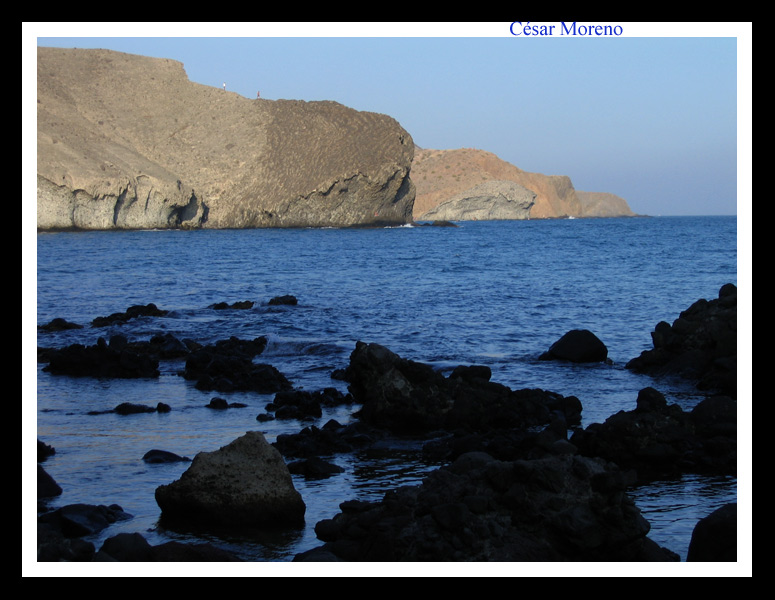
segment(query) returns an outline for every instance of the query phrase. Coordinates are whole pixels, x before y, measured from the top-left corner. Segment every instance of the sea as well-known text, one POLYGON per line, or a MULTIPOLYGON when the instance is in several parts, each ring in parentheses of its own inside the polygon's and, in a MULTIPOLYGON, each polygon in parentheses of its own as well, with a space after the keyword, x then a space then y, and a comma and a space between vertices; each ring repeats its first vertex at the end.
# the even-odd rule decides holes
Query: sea
MULTIPOLYGON (((652 345, 650 334, 661 320, 671 323, 697 299, 715 299, 724 283, 738 283, 737 217, 733 216, 658 217, 459 222, 457 227, 418 226, 354 229, 329 228, 37 233, 37 325, 59 318, 84 325, 84 329, 37 333, 37 347, 61 347, 75 343, 90 345, 117 333, 139 341, 164 332, 205 344, 235 336, 246 340, 265 335, 269 345, 255 361, 273 364, 299 389, 348 388, 331 374, 346 366, 357 341, 381 344, 405 358, 426 363, 444 372, 464 363, 490 366, 493 380, 515 389, 538 388, 578 397, 583 404, 582 427, 601 422, 618 411, 634 409, 639 389, 652 386, 687 411, 705 397, 688 381, 635 374, 624 365, 652 345), (589 329, 606 344, 611 364, 578 365, 538 359, 539 355, 571 329, 589 329), (92 319, 150 303, 168 312, 166 316, 141 318, 106 328, 91 327, 92 319), (214 303, 255 302, 252 309, 213 310, 214 303), (298 299, 297 305, 269 305, 270 298, 290 294, 298 299)), ((200 391, 180 375, 182 361, 161 361, 159 379, 111 380, 50 375, 37 363, 34 388, 24 391, 24 404, 35 405, 36 437, 57 451, 42 464, 64 491, 48 503, 48 509, 74 503, 117 504, 133 516, 88 539, 98 548, 106 538, 121 532, 141 532, 153 545, 172 540, 213 543, 252 563, 290 563, 296 554, 321 545, 314 532, 316 522, 336 515, 343 500, 380 500, 387 490, 418 483, 441 464, 425 460, 417 445, 326 457, 345 471, 325 479, 292 478, 307 507, 304 528, 244 536, 236 533, 172 531, 161 526, 154 490, 179 478, 189 463, 146 464, 141 457, 154 448, 190 457, 222 447, 250 430, 261 431, 268 440, 334 419, 343 424, 353 421, 355 406, 331 408, 320 419, 257 421, 274 396, 249 392, 217 393, 200 391), (122 402, 170 405, 171 412, 123 416, 90 412, 110 410, 122 402), (248 406, 220 411, 205 407, 216 395, 248 406)), ((649 537, 685 559, 696 522, 724 504, 738 501, 737 477, 688 475, 631 489, 629 493, 651 526, 649 537)))

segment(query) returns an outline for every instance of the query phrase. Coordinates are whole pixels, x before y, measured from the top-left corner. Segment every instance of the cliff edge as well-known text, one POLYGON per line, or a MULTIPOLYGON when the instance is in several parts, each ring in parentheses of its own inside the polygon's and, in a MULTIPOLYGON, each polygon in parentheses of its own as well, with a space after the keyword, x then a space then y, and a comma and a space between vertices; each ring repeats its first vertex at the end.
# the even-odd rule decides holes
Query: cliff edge
POLYGON ((412 138, 393 118, 381 114, 358 111, 334 102, 249 99, 228 91, 190 82, 180 62, 102 50, 38 48, 38 179, 37 222, 40 229, 249 228, 253 227, 358 226, 411 223, 415 189, 409 174, 415 149, 412 138))

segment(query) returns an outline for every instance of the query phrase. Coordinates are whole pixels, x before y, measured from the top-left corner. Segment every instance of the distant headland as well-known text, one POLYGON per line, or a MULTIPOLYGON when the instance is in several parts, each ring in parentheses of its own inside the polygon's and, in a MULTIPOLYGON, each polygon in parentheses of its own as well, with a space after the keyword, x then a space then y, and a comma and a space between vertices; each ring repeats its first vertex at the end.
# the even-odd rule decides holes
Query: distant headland
POLYGON ((355 110, 331 101, 249 99, 232 92, 191 82, 180 62, 103 50, 45 48, 38 48, 37 221, 38 230, 182 229, 284 227, 360 227, 407 224, 428 217, 448 220, 634 216, 624 200, 613 195, 576 192, 568 177, 527 173, 483 150, 424 150, 416 147, 410 134, 391 116, 355 110))

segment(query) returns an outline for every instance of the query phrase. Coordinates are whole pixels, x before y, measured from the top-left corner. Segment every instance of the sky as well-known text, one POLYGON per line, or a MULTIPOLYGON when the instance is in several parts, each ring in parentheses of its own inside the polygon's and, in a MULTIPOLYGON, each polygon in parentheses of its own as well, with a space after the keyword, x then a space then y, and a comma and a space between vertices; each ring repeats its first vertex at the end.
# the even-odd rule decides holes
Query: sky
POLYGON ((66 23, 30 24, 22 45, 100 48, 181 61, 191 81, 234 91, 248 98, 318 100, 333 100, 356 109, 389 114, 405 127, 419 147, 438 149, 475 148, 488 151, 526 171, 569 176, 577 190, 611 192, 624 198, 635 213, 651 215, 736 215, 742 199, 750 203, 750 161, 751 61, 751 24, 677 24, 619 23, 621 36, 589 37, 561 35, 561 22, 543 24, 554 27, 552 36, 525 35, 524 28, 507 23, 403 24, 292 24, 238 23, 130 24, 66 23), (143 32, 146 37, 103 37, 110 31, 143 32), (187 37, 168 37, 184 32, 187 37))

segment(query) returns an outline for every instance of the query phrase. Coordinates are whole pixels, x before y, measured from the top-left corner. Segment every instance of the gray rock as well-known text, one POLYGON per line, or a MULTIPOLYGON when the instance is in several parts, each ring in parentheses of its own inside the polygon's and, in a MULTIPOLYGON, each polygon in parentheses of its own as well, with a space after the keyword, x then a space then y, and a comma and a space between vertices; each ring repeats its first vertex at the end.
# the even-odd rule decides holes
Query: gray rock
POLYGON ((261 432, 249 431, 243 436, 214 452, 202 452, 196 455, 191 465, 176 482, 158 487, 155 496, 165 521, 195 524, 199 526, 220 526, 253 527, 303 524, 306 507, 301 496, 294 487, 289 471, 279 452, 267 442, 261 432))
POLYGON ((520 220, 529 218, 531 208, 535 201, 536 193, 514 182, 502 180, 491 180, 478 185, 445 201, 421 216, 421 220, 446 220, 450 221, 473 220, 520 220))
POLYGON ((386 115, 357 111, 335 102, 249 99, 232 92, 190 82, 180 62, 97 49, 38 48, 38 168, 37 226, 41 229, 247 228, 252 227, 359 226, 411 223, 415 190, 409 174, 414 152, 413 139, 394 119, 386 115))

